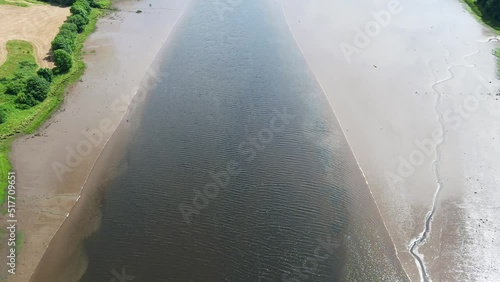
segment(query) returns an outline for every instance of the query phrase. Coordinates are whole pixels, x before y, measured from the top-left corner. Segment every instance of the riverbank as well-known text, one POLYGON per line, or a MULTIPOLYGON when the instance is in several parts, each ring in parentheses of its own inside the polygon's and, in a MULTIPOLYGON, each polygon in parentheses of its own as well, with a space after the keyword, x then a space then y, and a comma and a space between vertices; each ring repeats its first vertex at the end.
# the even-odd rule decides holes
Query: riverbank
POLYGON ((184 6, 176 1, 140 3, 135 1, 122 1, 117 4, 119 11, 113 12, 99 20, 96 32, 92 34, 84 44, 84 60, 87 65, 85 73, 80 80, 69 89, 63 105, 41 128, 37 133, 20 138, 14 142, 11 157, 18 179, 17 215, 19 228, 25 235, 25 241, 18 258, 16 275, 10 275, 7 281, 28 281, 54 236, 80 197, 81 190, 97 159, 126 112, 129 104, 160 48, 165 42, 184 6), (142 13, 135 12, 142 9, 142 13))
POLYGON ((293 0, 281 0, 282 4, 292 30, 311 67, 321 83, 335 110, 355 154, 366 177, 402 264, 412 281, 419 281, 423 275, 434 281, 498 281, 498 269, 491 263, 498 260, 498 237, 500 226, 496 204, 500 198, 496 189, 500 165, 498 161, 500 135, 498 117, 500 109, 497 93, 500 84, 496 76, 497 62, 492 54, 499 45, 492 39, 496 35, 477 22, 459 1, 374 1, 367 5, 358 1, 339 4, 320 0, 305 2, 293 0), (422 265, 409 253, 409 245, 415 241, 420 242, 414 250, 422 265), (426 219, 431 210, 432 217, 426 219))
MULTIPOLYGON (((19 133, 28 134, 33 132, 60 106, 64 99, 65 90, 81 76, 86 68, 82 60, 82 50, 85 40, 95 29, 95 24, 104 11, 93 8, 88 17, 88 22, 81 33, 75 35, 73 51, 70 55, 74 66, 68 71, 54 76, 51 82, 47 97, 41 102, 34 106, 26 108, 21 107, 16 100, 18 95, 9 95, 5 94, 7 87, 2 83, 8 83, 10 78, 21 73, 25 75, 36 75, 36 70, 40 67, 50 67, 54 64, 48 61, 48 56, 50 49, 50 42, 58 31, 60 26, 70 14, 69 8, 54 7, 46 4, 41 5, 37 4, 20 7, 5 5, 0 6, 4 15, 2 19, 8 22, 3 22, 2 39, 0 43, 6 45, 5 53, 6 57, 0 68, 0 73, 3 79, 0 87, 2 119, 0 129, 0 203, 4 209, 0 218, 4 223, 8 219, 17 219, 17 198, 19 190, 14 188, 16 194, 10 194, 9 203, 5 205, 7 185, 12 183, 7 179, 8 173, 17 169, 12 167, 9 157, 12 143, 19 133), (11 17, 13 12, 16 16, 15 21, 11 17)), ((24 244, 24 233, 17 225, 14 232, 16 236, 16 244, 15 253, 18 254, 24 244)), ((0 232, 1 252, 7 253, 7 249, 14 246, 8 244, 8 238, 3 231, 0 232)), ((3 263, 0 267, 1 279, 6 279, 7 271, 7 265, 3 263)))
MULTIPOLYGON (((45 99, 35 105, 23 105, 18 102, 17 93, 7 95, 8 84, 12 83, 10 78, 19 75, 36 75, 36 70, 40 67, 54 67, 53 63, 48 60, 51 42, 66 18, 69 14, 69 8, 62 8, 45 5, 33 5, 29 7, 17 7, 4 5, 1 10, 10 15, 14 13, 20 18, 14 23, 14 31, 6 24, 5 37, 0 44, 18 43, 14 46, 21 53, 25 53, 23 63, 20 54, 16 54, 20 59, 8 55, 9 59, 1 66, 12 65, 4 74, 2 84, 0 88, 2 97, 1 101, 1 110, 4 116, 0 126, 0 205, 4 200, 4 195, 7 184, 6 174, 12 169, 8 159, 11 143, 18 133, 28 134, 33 132, 44 122, 48 119, 51 115, 63 102, 66 89, 81 77, 86 67, 82 60, 82 50, 85 40, 95 29, 96 22, 104 13, 102 9, 92 8, 88 16, 88 22, 84 27, 82 32, 75 35, 74 42, 74 48, 70 54, 72 61, 72 66, 68 71, 57 73, 50 82, 50 89, 45 99), (18 45, 23 42, 29 46, 22 48, 18 45), (31 66, 27 67, 25 63, 33 61, 31 66), (9 39, 26 40, 26 41, 8 41, 9 39), (48 30, 43 32, 40 28, 48 30), (44 39, 40 41, 39 36, 44 39)), ((107 1, 105 7, 111 4, 107 1)))

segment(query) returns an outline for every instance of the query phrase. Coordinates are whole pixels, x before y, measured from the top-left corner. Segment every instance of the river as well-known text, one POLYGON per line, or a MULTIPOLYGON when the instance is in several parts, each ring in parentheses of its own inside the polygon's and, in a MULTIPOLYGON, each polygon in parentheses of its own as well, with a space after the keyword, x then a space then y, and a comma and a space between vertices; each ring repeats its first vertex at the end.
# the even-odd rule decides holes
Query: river
POLYGON ((367 280, 402 281, 407 279, 365 180, 326 97, 294 41, 279 5, 270 1, 245 1, 219 14, 211 1, 194 1, 179 23, 168 46, 159 57, 159 80, 151 89, 141 111, 134 118, 137 122, 115 176, 104 191, 100 207, 101 213, 100 228, 83 243, 89 266, 80 281, 105 281, 121 276, 138 281, 341 281, 367 280))

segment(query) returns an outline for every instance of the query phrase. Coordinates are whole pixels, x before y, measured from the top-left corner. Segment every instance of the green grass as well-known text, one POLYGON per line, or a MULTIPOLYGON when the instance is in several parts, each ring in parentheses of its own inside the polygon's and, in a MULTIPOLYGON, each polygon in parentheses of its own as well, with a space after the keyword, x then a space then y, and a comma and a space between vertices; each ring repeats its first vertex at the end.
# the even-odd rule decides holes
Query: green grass
POLYGON ((30 4, 41 4, 46 5, 47 3, 42 2, 34 0, 0 0, 0 5, 10 5, 24 7, 28 7, 32 5, 30 4))
POLYGON ((7 42, 6 46, 8 54, 5 63, 0 66, 0 77, 7 77, 11 75, 16 71, 20 70, 20 63, 23 61, 28 61, 36 64, 36 61, 34 57, 34 53, 32 45, 28 42, 19 40, 12 40, 7 42))
MULTIPOLYGON (((16 108, 14 101, 16 97, 12 95, 5 94, 5 85, 0 81, 0 105, 7 113, 7 119, 4 123, 0 125, 0 193, 0 204, 3 203, 5 192, 5 187, 7 187, 7 173, 12 169, 8 159, 11 140, 8 136, 12 135, 18 124, 22 124, 25 118, 37 109, 31 109, 23 111, 16 108)), ((36 62, 33 53, 33 48, 31 44, 27 42, 18 40, 7 41, 7 60, 0 67, 0 78, 6 78, 11 76, 15 73, 21 71, 21 62, 29 62, 36 66, 36 62)), ((25 71, 35 73, 37 67, 25 70, 25 71)))
POLYGON ((98 0, 100 1, 95 1, 95 4, 102 9, 107 9, 111 8, 112 1, 110 0, 98 0))
POLYGON ((28 3, 24 2, 13 2, 4 0, 0 0, 0 5, 10 5, 24 7, 28 7, 29 5, 28 3))
POLYGON ((24 239, 25 237, 23 232, 19 231, 17 231, 16 234, 16 254, 17 256, 20 252, 24 244, 24 239))
MULTIPOLYGON (((89 23, 85 28, 84 32, 78 35, 76 42, 76 47, 73 53, 74 64, 72 68, 68 73, 54 77, 48 97, 41 103, 28 109, 23 110, 16 108, 15 96, 5 94, 5 87, 0 80, 0 106, 6 110, 7 114, 7 120, 0 125, 0 205, 3 205, 7 184, 7 174, 12 168, 9 160, 10 146, 17 133, 33 133, 42 123, 48 119, 51 115, 63 102, 65 89, 73 83, 77 81, 85 71, 85 65, 83 61, 82 48, 86 39, 95 29, 96 23, 98 19, 105 11, 98 9, 92 9, 89 23)), ((12 76, 20 67, 20 62, 25 61, 35 61, 31 44, 21 41, 8 41, 8 56, 7 60, 0 68, 0 78, 12 76)), ((110 0, 103 0, 104 7, 109 7, 111 3, 110 0)))

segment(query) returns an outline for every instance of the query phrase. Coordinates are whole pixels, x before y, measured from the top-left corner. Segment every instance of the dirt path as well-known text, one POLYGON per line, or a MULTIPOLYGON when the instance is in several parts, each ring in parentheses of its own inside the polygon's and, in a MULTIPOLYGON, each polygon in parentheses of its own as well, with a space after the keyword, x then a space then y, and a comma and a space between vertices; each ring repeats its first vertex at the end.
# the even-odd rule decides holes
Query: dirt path
POLYGON ((57 33, 60 26, 70 14, 69 8, 63 8, 46 5, 33 5, 29 7, 22 7, 6 5, 0 5, 0 37, 0 65, 4 63, 7 57, 6 45, 7 41, 16 39, 19 40, 24 40, 32 43, 35 51, 35 57, 39 65, 43 67, 52 67, 53 63, 47 60, 50 50, 51 42, 57 33))

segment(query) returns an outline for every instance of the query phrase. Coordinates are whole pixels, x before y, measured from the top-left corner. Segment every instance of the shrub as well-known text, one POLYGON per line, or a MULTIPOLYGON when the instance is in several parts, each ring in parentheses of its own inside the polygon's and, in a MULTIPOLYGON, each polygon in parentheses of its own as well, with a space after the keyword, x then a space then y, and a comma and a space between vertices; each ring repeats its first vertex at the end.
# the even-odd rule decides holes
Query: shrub
POLYGON ((77 34, 77 32, 73 32, 69 30, 65 29, 61 30, 60 30, 57 36, 61 36, 66 38, 71 41, 73 46, 75 46, 74 42, 76 38, 77 34))
POLYGON ((51 44, 52 44, 52 50, 54 51, 59 50, 63 50, 69 53, 71 53, 75 47, 74 40, 71 38, 61 34, 58 34, 54 39, 51 44))
POLYGON ((5 122, 7 118, 7 114, 5 109, 4 108, 0 108, 0 124, 4 123, 5 122))
POLYGON ((16 102, 21 105, 18 107, 21 109, 26 109, 32 106, 34 106, 39 103, 32 97, 22 92, 21 92, 17 95, 16 102), (22 106, 25 105, 27 106, 22 106))
POLYGON ((22 68, 14 73, 12 80, 20 80, 24 81, 31 76, 35 72, 38 67, 38 65, 36 68, 32 69, 26 69, 22 68))
POLYGON ((485 11, 488 17, 490 17, 497 21, 500 21, 500 0, 478 0, 477 3, 478 6, 482 7, 485 11))
POLYGON ((6 89, 5 93, 8 94, 12 95, 16 95, 23 90, 25 85, 22 80, 18 79, 12 79, 11 81, 6 84, 6 89))
POLYGON ((83 8, 87 13, 90 13, 91 9, 91 3, 93 1, 83 0, 78 0, 71 6, 79 6, 83 8))
POLYGON ((35 62, 29 61, 21 61, 19 64, 20 67, 22 71, 27 70, 29 71, 29 69, 34 69, 38 68, 38 66, 35 62))
POLYGON ((50 89, 50 84, 48 81, 41 77, 37 76, 33 76, 27 80, 25 89, 24 93, 28 96, 32 97, 36 100, 41 102, 41 101, 45 100, 50 89))
POLYGON ((73 64, 73 60, 70 54, 67 52, 63 50, 57 50, 55 51, 54 52, 54 58, 55 64, 58 70, 59 71, 64 73, 70 70, 73 64))
POLYGON ((81 5, 77 2, 71 6, 70 11, 72 15, 80 15, 85 18, 88 18, 88 11, 81 5))
POLYGON ((91 7, 100 8, 105 8, 103 4, 102 5, 101 1, 93 0, 88 1, 90 2, 91 7))
POLYGON ((85 25, 89 22, 88 18, 84 18, 83 16, 79 15, 71 15, 66 22, 75 24, 77 27, 77 31, 80 33, 84 31, 85 25))
POLYGON ((53 78, 53 73, 51 69, 47 68, 41 68, 37 71, 37 75, 43 78, 44 79, 48 82, 52 82, 53 78))
POLYGON ((95 0, 90 0, 89 2, 91 7, 100 8, 102 8, 99 2, 95 0))
POLYGON ((65 24, 64 22, 60 28, 60 32, 64 31, 65 30, 72 32, 76 34, 78 29, 77 30, 77 26, 73 23, 65 22, 65 24))

